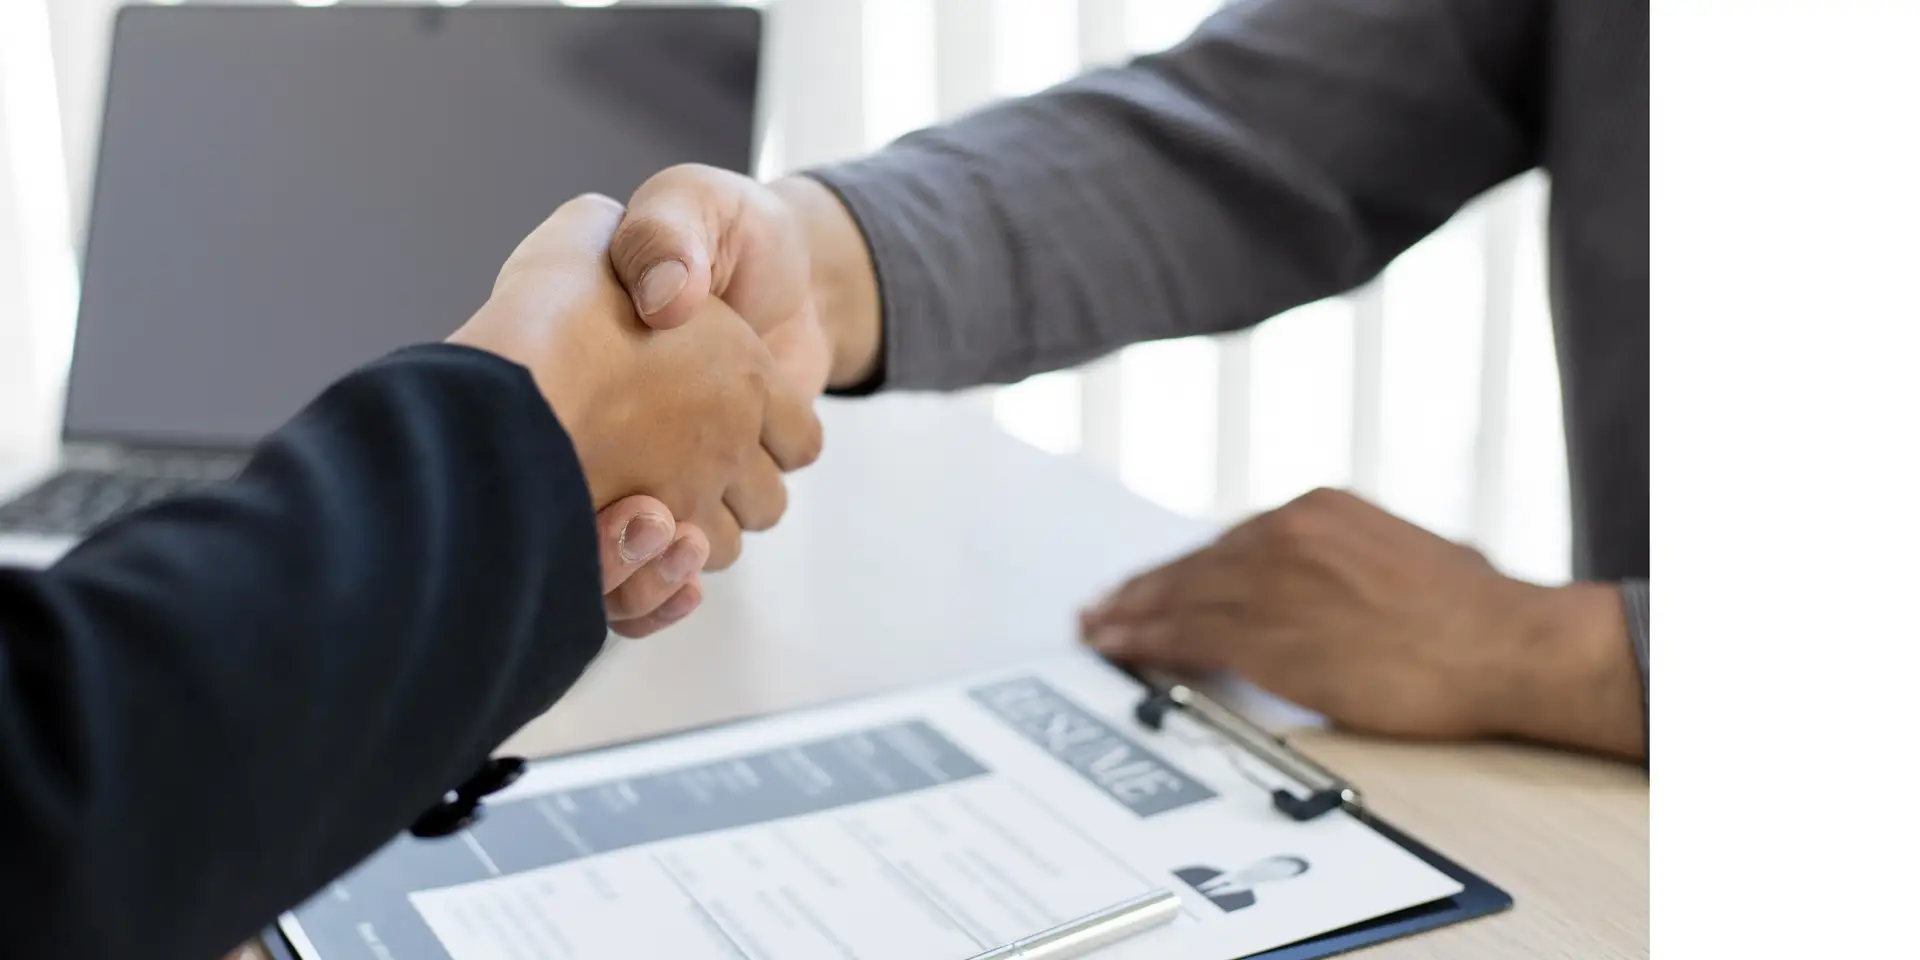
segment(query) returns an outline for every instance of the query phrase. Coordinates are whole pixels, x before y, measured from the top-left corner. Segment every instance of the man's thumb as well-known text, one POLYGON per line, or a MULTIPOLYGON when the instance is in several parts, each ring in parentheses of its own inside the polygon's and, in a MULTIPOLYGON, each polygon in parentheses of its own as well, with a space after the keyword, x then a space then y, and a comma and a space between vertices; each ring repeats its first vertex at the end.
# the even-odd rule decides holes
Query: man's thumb
POLYGON ((611 242, 611 262, 645 323, 657 329, 668 329, 686 323, 709 295, 712 281, 713 240, 709 225, 713 217, 705 208, 707 193, 694 184, 676 185, 663 174, 639 188, 611 242))

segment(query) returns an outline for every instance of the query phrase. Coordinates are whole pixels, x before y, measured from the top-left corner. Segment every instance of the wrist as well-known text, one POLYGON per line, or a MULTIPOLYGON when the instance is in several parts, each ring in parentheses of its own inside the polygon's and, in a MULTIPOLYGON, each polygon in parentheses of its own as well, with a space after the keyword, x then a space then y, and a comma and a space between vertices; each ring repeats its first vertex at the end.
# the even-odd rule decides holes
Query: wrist
POLYGON ((597 405, 588 394, 588 385, 583 377, 565 375, 559 364, 551 361, 542 345, 519 335, 516 327, 510 323, 496 322, 495 305, 490 301, 471 319, 447 338, 446 343, 472 348, 496 355, 526 370, 554 418, 571 442, 596 505, 601 504, 607 491, 596 467, 598 459, 588 438, 594 433, 590 418, 597 405))
POLYGON ((808 176, 787 176, 769 187, 791 208, 808 246, 812 290, 822 331, 829 345, 831 362, 827 385, 839 389, 868 381, 879 368, 882 343, 882 321, 877 280, 867 243, 850 211, 830 189, 808 176))
POLYGON ((1489 724, 1499 735, 1576 747, 1626 757, 1640 758, 1644 753, 1644 723, 1638 667, 1618 589, 1609 584, 1581 583, 1552 588, 1514 582, 1517 587, 1503 633, 1507 637, 1506 654, 1493 681, 1489 724))

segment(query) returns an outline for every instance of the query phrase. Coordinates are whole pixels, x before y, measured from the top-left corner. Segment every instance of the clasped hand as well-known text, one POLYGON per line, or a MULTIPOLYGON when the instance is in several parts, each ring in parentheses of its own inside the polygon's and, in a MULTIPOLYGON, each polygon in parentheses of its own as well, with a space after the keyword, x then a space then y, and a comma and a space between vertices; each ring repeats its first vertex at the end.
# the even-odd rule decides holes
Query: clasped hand
POLYGON ((661 331, 642 324, 609 259, 608 249, 626 211, 606 197, 584 196, 567 203, 523 241, 501 269, 489 301, 448 341, 493 352, 526 367, 573 443, 600 519, 602 569, 610 624, 623 635, 642 636, 686 616, 700 601, 699 569, 720 570, 738 559, 743 531, 765 530, 781 518, 788 502, 782 474, 813 462, 820 452, 821 430, 809 396, 786 387, 760 334, 717 297, 703 302, 685 324, 661 331))

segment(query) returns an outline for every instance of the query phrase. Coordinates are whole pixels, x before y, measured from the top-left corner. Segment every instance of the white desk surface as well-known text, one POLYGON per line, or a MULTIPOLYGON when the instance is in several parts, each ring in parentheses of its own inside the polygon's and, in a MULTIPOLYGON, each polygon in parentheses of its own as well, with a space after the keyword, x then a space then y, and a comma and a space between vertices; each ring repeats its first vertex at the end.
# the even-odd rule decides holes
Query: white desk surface
MULTIPOLYGON (((709 601, 691 620, 658 638, 617 646, 564 701, 510 743, 529 753, 556 752, 929 681, 1030 659, 1071 646, 1078 607, 1127 574, 1206 541, 1212 530, 1146 503, 1077 461, 1049 456, 1005 436, 978 411, 936 399, 893 397, 827 408, 827 452, 818 465, 794 479, 792 512, 778 529, 752 540, 739 567, 710 581, 709 601)), ((1642 769, 1511 744, 1432 746, 1387 743, 1322 731, 1306 731, 1295 742, 1364 789, 1372 810, 1503 887, 1517 900, 1511 912, 1361 951, 1364 957, 1481 960, 1546 957, 1630 958, 1648 955, 1648 782, 1642 769)))

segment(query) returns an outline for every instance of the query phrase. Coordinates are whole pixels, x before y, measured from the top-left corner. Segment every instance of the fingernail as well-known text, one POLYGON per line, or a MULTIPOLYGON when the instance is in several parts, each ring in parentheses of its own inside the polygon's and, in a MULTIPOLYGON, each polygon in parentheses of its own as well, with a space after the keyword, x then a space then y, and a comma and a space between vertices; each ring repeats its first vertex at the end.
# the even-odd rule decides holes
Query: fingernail
POLYGON ((1114 655, 1122 652, 1126 646, 1127 637, 1124 628, 1114 627, 1103 627, 1093 632, 1090 638, 1091 645, 1103 654, 1114 655))
POLYGON ((677 260, 668 260, 652 265, 643 275, 639 284, 639 303, 642 314, 650 316, 662 310, 676 298, 686 286, 689 275, 686 265, 677 260))
POLYGON ((670 584, 681 583, 698 571, 704 560, 693 542, 683 538, 671 546, 658 564, 658 572, 663 582, 670 584))
POLYGON ((656 514, 639 514, 629 519, 621 531, 618 543, 619 554, 622 560, 629 565, 643 564, 660 555, 671 543, 674 532, 673 524, 656 514))

